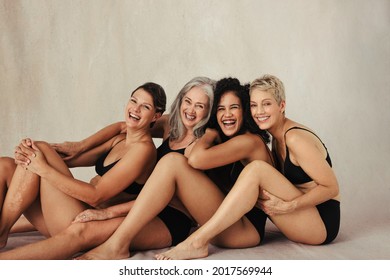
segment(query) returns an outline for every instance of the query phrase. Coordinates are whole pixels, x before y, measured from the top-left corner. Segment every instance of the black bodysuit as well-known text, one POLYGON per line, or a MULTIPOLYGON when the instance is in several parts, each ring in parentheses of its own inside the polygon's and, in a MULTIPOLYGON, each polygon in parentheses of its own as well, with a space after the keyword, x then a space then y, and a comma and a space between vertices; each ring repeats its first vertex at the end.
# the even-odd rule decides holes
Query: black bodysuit
MULTIPOLYGON (((191 228, 193 224, 190 218, 180 211, 172 207, 168 206, 157 215, 163 222, 167 227, 171 235, 172 239, 172 245, 176 245, 187 238, 190 232, 191 228)), ((95 170, 98 175, 102 176, 112 168, 119 160, 116 161, 104 167, 104 161, 108 155, 109 151, 102 155, 97 161, 95 166, 95 170)), ((157 160, 161 159, 161 157, 170 152, 177 152, 183 154, 185 149, 175 150, 171 150, 168 143, 169 143, 167 138, 157 150, 157 160)), ((135 195, 138 195, 141 191, 144 185, 139 183, 133 182, 130 186, 125 189, 124 192, 135 195)))
MULTIPOLYGON (((323 221, 327 231, 327 237, 323 244, 329 243, 335 239, 338 234, 340 225, 340 202, 333 199, 331 199, 316 206, 323 221)), ((287 145, 286 146, 286 158, 282 167, 283 174, 289 181, 295 185, 297 184, 301 184, 313 181, 300 166, 296 166, 291 162, 287 145)), ((321 142, 325 148, 327 150, 326 146, 324 144, 318 136, 311 131, 307 129, 299 127, 292 127, 285 132, 285 136, 288 131, 295 129, 299 129, 307 131, 311 133, 317 137, 321 142)), ((326 160, 332 168, 332 163, 328 151, 327 151, 327 155, 326 160)))
MULTIPOLYGON (((193 225, 193 221, 186 215, 182 212, 170 206, 166 206, 158 215, 158 216, 164 223, 168 229, 171 235, 172 239, 172 245, 176 245, 186 239, 189 235, 191 229, 193 225)), ((157 149, 157 162, 165 155, 172 152, 176 152, 184 155, 185 148, 180 149, 176 150, 172 150, 169 145, 169 136, 157 149)))
MULTIPOLYGON (((110 151, 108 151, 100 157, 97 161, 95 165, 95 170, 98 175, 102 176, 110 170, 119 160, 107 165, 108 166, 104 166, 104 162, 106 158, 110 151)), ((141 190, 143 186, 143 184, 139 184, 135 182, 134 182, 123 191, 129 194, 133 194, 138 195, 141 190)))

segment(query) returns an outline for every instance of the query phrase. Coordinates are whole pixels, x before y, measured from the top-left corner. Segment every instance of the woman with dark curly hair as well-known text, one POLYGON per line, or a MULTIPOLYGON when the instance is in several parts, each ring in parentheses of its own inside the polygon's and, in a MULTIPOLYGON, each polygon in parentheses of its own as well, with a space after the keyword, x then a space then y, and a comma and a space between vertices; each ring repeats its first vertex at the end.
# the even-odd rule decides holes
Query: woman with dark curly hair
MULTIPOLYGON (((143 227, 168 204, 175 205, 171 202, 178 199, 185 207, 191 217, 200 225, 204 224, 216 211, 244 166, 255 160, 262 160, 272 165, 273 163, 271 154, 266 144, 269 139, 267 134, 255 127, 248 116, 249 107, 248 87, 240 84, 239 80, 232 78, 226 78, 219 81, 216 86, 210 126, 202 137, 197 141, 188 158, 176 153, 169 153, 159 161, 129 213, 123 222, 109 239, 101 245, 79 257, 79 259, 124 259, 130 256, 129 249, 143 227), (218 178, 214 182, 211 178, 218 178), (220 176, 214 176, 219 172, 220 176)), ((240 220, 213 239, 212 243, 219 246, 234 248, 240 248, 258 245, 264 237, 264 228, 267 217, 261 209, 253 207, 248 213, 242 216, 240 220)))

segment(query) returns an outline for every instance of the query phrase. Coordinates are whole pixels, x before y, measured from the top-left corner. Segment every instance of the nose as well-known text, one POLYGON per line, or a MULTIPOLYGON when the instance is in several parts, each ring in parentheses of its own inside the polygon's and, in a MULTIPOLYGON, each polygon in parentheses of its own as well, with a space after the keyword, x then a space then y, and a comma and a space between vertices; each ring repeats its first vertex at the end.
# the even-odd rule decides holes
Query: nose
POLYGON ((195 111, 195 105, 190 105, 190 107, 189 105, 187 109, 189 113, 194 113, 195 111))
POLYGON ((135 112, 140 112, 141 105, 135 105, 135 112))
POLYGON ((257 106, 251 107, 251 111, 252 115, 259 115, 263 113, 264 113, 264 109, 262 105, 260 104, 255 105, 257 106))
POLYGON ((262 104, 259 104, 257 107, 257 112, 256 113, 260 114, 264 113, 264 108, 262 104))
POLYGON ((231 116, 232 114, 232 113, 230 109, 226 109, 225 112, 225 116, 231 116))

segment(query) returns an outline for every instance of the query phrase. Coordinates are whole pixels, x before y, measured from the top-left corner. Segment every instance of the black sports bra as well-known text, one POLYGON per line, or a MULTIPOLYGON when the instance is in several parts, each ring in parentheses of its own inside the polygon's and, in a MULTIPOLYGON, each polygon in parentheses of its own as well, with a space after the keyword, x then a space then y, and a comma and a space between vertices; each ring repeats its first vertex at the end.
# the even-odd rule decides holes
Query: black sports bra
MULTIPOLYGON (((284 175, 291 183, 296 184, 301 184, 313 181, 305 172, 300 166, 297 166, 292 163, 290 159, 289 152, 287 145, 286 146, 286 157, 284 163, 283 169, 284 175)), ((296 129, 301 129, 309 132, 316 136, 321 142, 325 148, 327 152, 327 155, 326 160, 331 167, 332 167, 332 163, 327 149, 325 145, 317 135, 311 131, 307 129, 299 127, 292 127, 285 132, 285 136, 289 130, 296 129)))
MULTIPOLYGON (((118 160, 106 166, 104 166, 104 162, 107 156, 111 150, 101 156, 96 162, 95 166, 95 170, 98 175, 102 176, 110 170, 114 165, 120 161, 118 160)), ((123 191, 129 194, 135 194, 135 195, 139 194, 142 189, 144 185, 143 184, 139 184, 135 182, 134 182, 123 191)))

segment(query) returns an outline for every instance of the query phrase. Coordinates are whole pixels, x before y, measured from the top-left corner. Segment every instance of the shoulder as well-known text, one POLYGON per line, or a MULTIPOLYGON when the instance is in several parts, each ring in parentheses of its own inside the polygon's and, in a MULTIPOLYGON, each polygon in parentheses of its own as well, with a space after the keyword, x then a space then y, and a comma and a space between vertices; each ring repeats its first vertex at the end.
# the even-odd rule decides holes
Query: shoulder
POLYGON ((286 145, 293 154, 299 154, 307 152, 316 147, 318 139, 317 138, 312 130, 306 127, 302 126, 299 127, 303 128, 305 129, 295 129, 297 128, 291 129, 286 131, 285 135, 285 139, 286 145))

